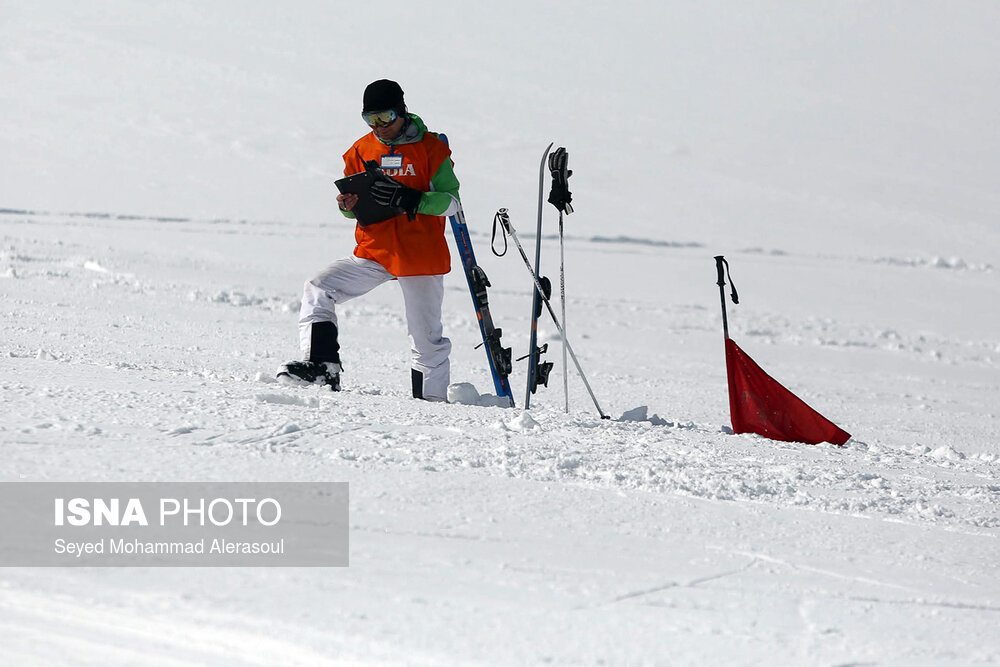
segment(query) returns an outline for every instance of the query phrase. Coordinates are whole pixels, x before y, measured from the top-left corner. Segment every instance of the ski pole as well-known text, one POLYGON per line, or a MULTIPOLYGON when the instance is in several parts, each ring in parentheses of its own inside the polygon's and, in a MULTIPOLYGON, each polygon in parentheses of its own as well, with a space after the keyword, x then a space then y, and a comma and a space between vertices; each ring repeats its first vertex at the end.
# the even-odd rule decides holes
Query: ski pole
POLYGON ((538 277, 532 269, 530 261, 521 243, 511 222, 506 208, 500 208, 495 218, 499 220, 504 230, 514 242, 526 266, 534 281, 536 293, 540 296, 564 342, 566 348, 599 414, 602 419, 611 419, 602 410, 579 361, 566 336, 565 331, 548 298, 544 296, 544 290, 538 277))
MULTIPOLYGON (((573 173, 568 167, 568 153, 564 147, 560 147, 549 155, 549 167, 552 177, 552 186, 548 200, 558 210, 560 262, 560 301, 563 326, 567 329, 566 304, 564 232, 564 214, 571 214, 574 210, 571 204, 572 196, 568 188, 568 179, 573 173)), ((568 367, 566 346, 563 344, 563 376, 565 407, 565 411, 569 413, 568 380, 568 367)))
MULTIPOLYGON (((563 214, 560 210, 559 215, 560 264, 560 299, 562 320, 564 328, 567 326, 566 309, 565 265, 564 254, 564 235, 563 214)), ((568 369, 567 354, 564 333, 563 347, 563 374, 565 412, 569 414, 568 375, 565 369, 568 369)))

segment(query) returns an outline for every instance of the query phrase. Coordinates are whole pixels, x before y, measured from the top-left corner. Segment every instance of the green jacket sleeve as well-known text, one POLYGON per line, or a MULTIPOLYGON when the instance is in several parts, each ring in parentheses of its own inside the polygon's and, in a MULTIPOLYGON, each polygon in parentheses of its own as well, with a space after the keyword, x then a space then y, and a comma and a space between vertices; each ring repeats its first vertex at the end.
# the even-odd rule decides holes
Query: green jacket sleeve
POLYGON ((459 182, 454 172, 452 162, 450 158, 443 161, 437 171, 431 179, 431 191, 423 193, 417 212, 423 214, 438 216, 454 213, 453 207, 460 201, 459 192, 459 182))

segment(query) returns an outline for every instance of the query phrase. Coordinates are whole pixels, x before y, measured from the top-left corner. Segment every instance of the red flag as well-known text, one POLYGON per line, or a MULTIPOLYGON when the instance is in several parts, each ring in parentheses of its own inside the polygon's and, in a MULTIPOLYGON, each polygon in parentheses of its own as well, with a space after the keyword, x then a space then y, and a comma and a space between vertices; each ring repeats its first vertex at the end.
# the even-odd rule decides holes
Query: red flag
POLYGON ((775 440, 792 441, 816 444, 823 441, 842 446, 851 436, 811 408, 804 402, 762 370, 732 339, 726 337, 726 358, 732 427, 735 433, 755 433, 775 440))

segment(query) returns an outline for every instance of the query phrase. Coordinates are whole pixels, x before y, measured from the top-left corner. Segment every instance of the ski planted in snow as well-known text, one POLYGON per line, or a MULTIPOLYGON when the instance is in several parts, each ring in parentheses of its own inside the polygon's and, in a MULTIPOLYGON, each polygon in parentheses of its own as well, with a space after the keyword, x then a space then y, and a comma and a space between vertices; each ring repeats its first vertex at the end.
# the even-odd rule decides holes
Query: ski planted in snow
POLYGON ((553 145, 551 142, 543 153, 539 171, 539 187, 537 217, 537 227, 535 251, 535 262, 533 271, 536 287, 533 291, 528 357, 527 384, 524 405, 525 409, 529 409, 531 395, 536 392, 539 384, 547 386, 549 375, 553 366, 553 362, 541 362, 541 355, 547 352, 547 344, 539 347, 537 343, 537 326, 543 303, 551 296, 551 283, 549 279, 540 275, 540 255, 541 251, 543 198, 545 170, 548 156, 553 145))
MULTIPOLYGON (((515 403, 508 379, 512 369, 512 349, 501 346, 502 329, 496 327, 491 315, 486 289, 491 285, 484 270, 477 264, 463 210, 460 205, 456 215, 448 216, 469 287, 487 356, 489 366, 497 395, 507 398, 510 407, 515 407, 515 403)), ((438 133, 438 137, 447 144, 448 140, 445 134, 438 133)))

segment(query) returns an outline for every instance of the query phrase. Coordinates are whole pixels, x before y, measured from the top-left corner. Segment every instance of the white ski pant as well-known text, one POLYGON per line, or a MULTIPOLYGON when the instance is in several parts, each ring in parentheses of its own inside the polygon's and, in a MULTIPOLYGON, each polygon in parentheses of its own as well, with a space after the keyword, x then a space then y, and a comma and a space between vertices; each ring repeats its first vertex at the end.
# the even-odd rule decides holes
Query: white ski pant
MULTIPOLYGON (((444 292, 444 277, 439 275, 395 277, 401 289, 412 352, 411 368, 422 375, 422 396, 429 400, 445 400, 450 379, 450 340, 444 337, 441 317, 444 292)), ((331 322, 337 324, 336 306, 363 295, 394 277, 377 262, 351 256, 336 261, 304 284, 299 323, 300 345, 305 360, 309 358, 312 335, 312 324, 318 322, 331 322)))

